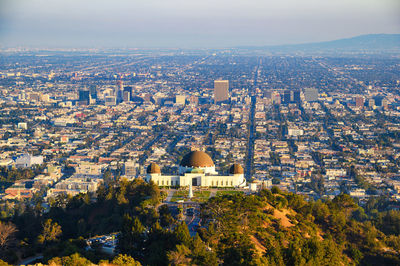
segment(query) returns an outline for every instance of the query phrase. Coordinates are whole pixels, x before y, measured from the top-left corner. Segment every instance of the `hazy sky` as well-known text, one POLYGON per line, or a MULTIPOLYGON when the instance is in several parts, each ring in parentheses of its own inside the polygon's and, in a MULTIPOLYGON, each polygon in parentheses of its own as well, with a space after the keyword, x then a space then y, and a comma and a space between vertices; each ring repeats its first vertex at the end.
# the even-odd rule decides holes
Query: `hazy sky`
POLYGON ((400 0, 196 0, 41 0, 0 0, 0 45, 13 46, 58 47, 179 47, 183 48, 196 47, 231 47, 241 45, 266 45, 322 41, 373 33, 400 33, 400 0))

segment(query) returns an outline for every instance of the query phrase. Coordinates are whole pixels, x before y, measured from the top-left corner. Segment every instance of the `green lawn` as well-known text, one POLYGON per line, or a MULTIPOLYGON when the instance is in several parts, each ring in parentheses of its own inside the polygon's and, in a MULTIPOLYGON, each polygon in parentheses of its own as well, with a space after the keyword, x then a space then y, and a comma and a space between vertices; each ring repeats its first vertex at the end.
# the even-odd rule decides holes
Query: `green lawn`
POLYGON ((243 191, 231 190, 220 190, 222 191, 217 191, 216 196, 231 195, 239 194, 243 194, 243 191))
MULTIPOLYGON (((204 202, 208 200, 210 198, 211 192, 207 190, 202 190, 200 191, 195 191, 193 192, 194 196, 191 200, 197 202, 204 202)), ((174 194, 171 199, 172 202, 176 202, 180 200, 185 200, 185 201, 189 200, 188 197, 188 190, 179 190, 174 193, 174 194)), ((239 194, 243 194, 243 191, 231 190, 221 190, 217 191, 216 196, 231 195, 239 194)))
MULTIPOLYGON (((194 191, 193 194, 194 194, 192 199, 190 200, 198 202, 203 202, 207 201, 210 196, 211 192, 209 191, 194 191)), ((176 202, 180 200, 188 200, 188 190, 180 190, 175 192, 171 199, 172 202, 176 202)))

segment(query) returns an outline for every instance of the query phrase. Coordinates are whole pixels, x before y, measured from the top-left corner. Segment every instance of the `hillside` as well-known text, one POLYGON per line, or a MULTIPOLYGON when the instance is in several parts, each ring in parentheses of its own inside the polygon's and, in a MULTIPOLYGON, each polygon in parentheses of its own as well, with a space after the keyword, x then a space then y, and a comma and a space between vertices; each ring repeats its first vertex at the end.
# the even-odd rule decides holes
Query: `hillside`
POLYGON ((99 188, 96 201, 90 194, 81 194, 71 198, 57 197, 48 213, 41 213, 39 204, 34 210, 29 206, 9 218, 1 220, 0 227, 10 226, 17 230, 16 239, 1 249, 0 258, 14 264, 23 258, 43 255, 42 262, 57 265, 89 265, 93 263, 105 265, 124 265, 130 261, 135 265, 333 265, 400 265, 400 211, 386 211, 389 203, 385 197, 371 199, 364 208, 358 206, 350 196, 343 194, 331 200, 307 202, 303 196, 280 191, 276 186, 270 190, 262 190, 258 194, 246 195, 237 193, 209 198, 201 207, 201 224, 195 237, 191 237, 186 223, 181 221, 176 213, 160 203, 162 196, 157 186, 138 179, 131 182, 115 182, 99 188), (85 238, 101 234, 107 234, 119 231, 117 250, 122 255, 115 257, 104 254, 95 248, 88 250, 85 238))
POLYGON ((252 256, 248 256, 245 260, 250 261, 255 265, 261 264, 270 265, 311 265, 358 264, 367 265, 374 262, 380 265, 391 265, 400 263, 399 255, 400 245, 399 233, 392 235, 386 235, 376 228, 373 221, 367 221, 364 211, 347 195, 342 195, 331 201, 321 202, 306 202, 303 197, 289 193, 284 193, 275 188, 271 191, 265 190, 258 195, 246 196, 237 195, 228 197, 210 199, 204 208, 204 215, 213 221, 214 226, 211 230, 200 232, 203 239, 217 249, 225 263, 232 257, 238 257, 251 251, 252 256), (229 256, 224 255, 234 246, 234 251, 228 252, 229 256))

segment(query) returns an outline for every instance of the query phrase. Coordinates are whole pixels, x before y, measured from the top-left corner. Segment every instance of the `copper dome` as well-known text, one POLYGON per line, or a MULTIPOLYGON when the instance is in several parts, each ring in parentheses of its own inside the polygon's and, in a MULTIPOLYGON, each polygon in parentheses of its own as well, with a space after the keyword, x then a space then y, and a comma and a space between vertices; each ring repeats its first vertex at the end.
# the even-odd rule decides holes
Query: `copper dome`
POLYGON ((147 168, 147 173, 150 174, 161 174, 161 171, 159 166, 155 163, 151 163, 147 168))
POLYGON ((193 151, 185 155, 181 161, 180 165, 186 167, 190 167, 194 168, 201 167, 213 167, 214 165, 213 161, 210 156, 206 153, 201 151, 193 151))
POLYGON ((243 167, 239 164, 234 164, 230 167, 229 172, 231 174, 244 174, 244 170, 243 167))

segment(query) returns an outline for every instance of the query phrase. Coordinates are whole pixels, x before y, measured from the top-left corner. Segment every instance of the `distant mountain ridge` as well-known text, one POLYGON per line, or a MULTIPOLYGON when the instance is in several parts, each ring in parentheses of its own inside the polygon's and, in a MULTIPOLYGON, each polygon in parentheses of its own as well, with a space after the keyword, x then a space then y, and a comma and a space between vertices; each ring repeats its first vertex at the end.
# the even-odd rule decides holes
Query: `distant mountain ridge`
POLYGON ((335 40, 331 41, 301 44, 279 45, 270 46, 252 47, 239 47, 246 49, 260 49, 275 52, 345 52, 400 52, 400 34, 370 34, 366 35, 362 35, 354 37, 335 40))

